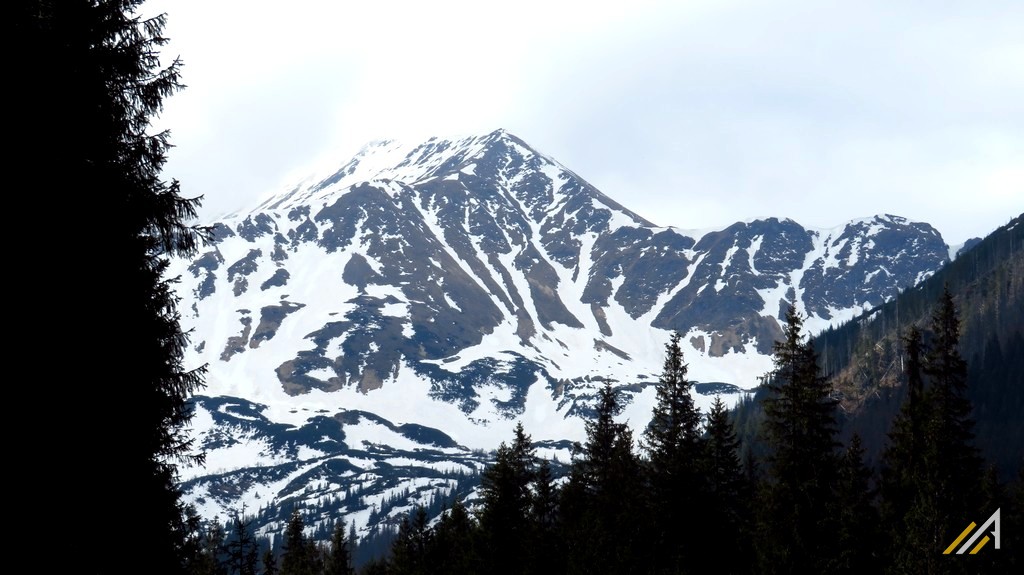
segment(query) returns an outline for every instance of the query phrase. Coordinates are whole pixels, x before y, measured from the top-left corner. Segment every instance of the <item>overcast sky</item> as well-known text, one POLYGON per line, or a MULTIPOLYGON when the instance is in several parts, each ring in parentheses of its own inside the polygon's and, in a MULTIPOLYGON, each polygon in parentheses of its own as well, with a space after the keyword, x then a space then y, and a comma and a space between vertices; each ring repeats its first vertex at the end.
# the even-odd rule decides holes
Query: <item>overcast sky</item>
POLYGON ((985 234, 1024 211, 1024 1, 1002 1, 652 1, 505 1, 149 0, 142 13, 168 13, 166 56, 181 55, 186 89, 168 99, 159 124, 171 129, 174 148, 163 174, 180 180, 185 195, 205 195, 204 218, 252 206, 260 195, 301 179, 314 165, 344 161, 370 140, 472 134, 504 128, 573 170, 614 199, 657 224, 689 228, 724 227, 736 221, 769 216, 789 217, 808 227, 831 227, 856 217, 890 213, 933 224, 951 245, 985 234))

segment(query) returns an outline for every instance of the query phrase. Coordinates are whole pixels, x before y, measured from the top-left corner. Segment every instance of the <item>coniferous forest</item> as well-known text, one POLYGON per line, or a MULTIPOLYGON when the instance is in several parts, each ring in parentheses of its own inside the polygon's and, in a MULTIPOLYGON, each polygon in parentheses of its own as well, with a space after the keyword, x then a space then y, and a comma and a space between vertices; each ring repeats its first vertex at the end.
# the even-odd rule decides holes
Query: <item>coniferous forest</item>
MULTIPOLYGON (((167 256, 193 253, 207 231, 190 225, 199 201, 181 197, 178 183, 161 179, 169 134, 148 132, 166 97, 180 89, 178 61, 162 68, 158 56, 165 19, 138 17, 141 0, 38 0, 15 2, 14 27, 28 54, 15 63, 21 109, 38 121, 19 133, 14 165, 34 177, 53 200, 49 216, 67 254, 58 264, 25 266, 39 285, 67 285, 82 276, 111 278, 63 295, 59 307, 39 294, 27 294, 27 304, 46 311, 23 331, 28 341, 49 342, 53 325, 75 318, 75 338, 63 344, 57 373, 42 383, 60 390, 55 422, 80 444, 58 457, 15 451, 38 476, 59 478, 69 488, 27 515, 43 517, 39 525, 72 524, 66 535, 75 572, 316 575, 361 573, 416 574, 900 573, 1012 573, 1024 571, 1024 465, 1020 465, 1020 411, 998 420, 996 432, 1005 444, 979 449, 970 381, 1002 374, 1021 357, 1019 324, 998 304, 966 323, 974 330, 995 330, 962 356, 962 312, 947 284, 925 299, 927 320, 900 333, 894 344, 902 368, 882 373, 902 391, 889 402, 892 414, 874 448, 849 429, 842 402, 849 399, 828 374, 839 354, 857 355, 856 341, 830 332, 831 340, 808 339, 799 310, 790 307, 757 401, 731 413, 719 399, 707 414, 695 406, 678 333, 668 341, 651 422, 637 435, 617 418, 620 401, 610 382, 600 392, 583 440, 567 465, 540 459, 522 425, 496 451, 473 501, 453 499, 438 516, 420 507, 403 518, 394 533, 358 540, 343 516, 323 538, 310 535, 300 508, 292 511, 285 529, 270 540, 256 536, 244 513, 224 524, 204 524, 183 501, 176 485, 177 467, 203 461, 188 441, 189 397, 202 387, 204 370, 184 370, 181 359, 188 335, 181 332, 171 282, 163 277, 167 256), (1019 465, 1010 478, 986 454, 1019 465), (827 340, 827 360, 815 347, 827 340), (113 354, 117 365, 98 365, 113 354), (998 510, 999 523, 984 525, 998 510), (984 526, 976 538, 971 523, 984 526)), ((997 246, 979 252, 953 269, 967 278, 965 266, 984 267, 997 246)), ((12 487, 31 494, 35 487, 22 477, 12 487)), ((1017 285, 1001 279, 986 290, 1017 285)), ((997 403, 991 388, 984 400, 997 403)))
MULTIPOLYGON (((868 466, 859 435, 840 442, 840 416, 832 385, 822 373, 814 344, 802 331, 802 316, 792 307, 788 310, 783 339, 774 345, 774 369, 762 383, 763 411, 759 441, 765 455, 757 456, 738 439, 733 417, 719 398, 707 414, 696 409, 678 334, 668 341, 651 422, 636 439, 628 426, 615 420, 619 407, 616 391, 607 382, 597 400, 595 417, 586 423, 586 441, 575 446, 573 460, 556 471, 553 462, 538 458, 521 423, 482 475, 479 495, 470 507, 455 498, 435 521, 422 506, 403 518, 390 544, 362 562, 359 573, 417 574, 508 573, 1011 573, 1021 568, 1021 520, 1024 509, 1024 476, 1003 483, 973 445, 972 408, 965 389, 968 366, 958 352, 960 319, 951 294, 945 290, 933 307, 927 327, 909 329, 904 339, 906 397, 890 428, 879 466, 868 466), (998 536, 991 525, 974 541, 959 536, 972 523, 984 523, 999 509, 998 536)), ((327 546, 303 534, 301 512, 296 509, 276 547, 245 534, 243 521, 216 527, 199 537, 201 573, 351 573, 357 541, 340 517, 327 546)))

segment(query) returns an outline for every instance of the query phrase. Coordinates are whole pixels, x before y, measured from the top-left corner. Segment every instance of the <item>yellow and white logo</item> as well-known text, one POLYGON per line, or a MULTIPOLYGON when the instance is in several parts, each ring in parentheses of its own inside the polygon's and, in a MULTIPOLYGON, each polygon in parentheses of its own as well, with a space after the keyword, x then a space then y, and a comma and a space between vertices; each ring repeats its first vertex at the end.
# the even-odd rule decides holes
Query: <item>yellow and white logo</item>
MULTIPOLYGON (((962 554, 970 548, 969 554, 973 555, 978 553, 990 540, 989 535, 985 534, 990 525, 994 527, 991 534, 994 539, 994 549, 1000 549, 1000 509, 997 509, 993 515, 956 551, 956 554, 962 554), (984 536, 975 546, 975 543, 983 534, 984 536)), ((951 553, 976 527, 976 523, 972 522, 970 524, 943 553, 947 555, 951 553)))

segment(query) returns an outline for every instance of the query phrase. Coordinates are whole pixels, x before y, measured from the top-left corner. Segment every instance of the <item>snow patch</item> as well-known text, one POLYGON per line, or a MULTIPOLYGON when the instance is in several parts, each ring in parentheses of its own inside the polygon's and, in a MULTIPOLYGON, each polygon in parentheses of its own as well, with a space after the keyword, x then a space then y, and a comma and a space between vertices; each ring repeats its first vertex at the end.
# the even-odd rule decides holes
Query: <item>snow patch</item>
MULTIPOLYGON (((306 372, 306 375, 325 382, 332 378, 337 377, 336 371, 326 367, 322 367, 306 372)), ((340 355, 340 351, 339 353, 336 355, 340 355)))
POLYGON ((756 268, 754 264, 755 255, 759 252, 764 239, 764 235, 758 235, 752 240, 748 250, 748 257, 749 259, 748 264, 751 271, 754 275, 762 275, 756 268))

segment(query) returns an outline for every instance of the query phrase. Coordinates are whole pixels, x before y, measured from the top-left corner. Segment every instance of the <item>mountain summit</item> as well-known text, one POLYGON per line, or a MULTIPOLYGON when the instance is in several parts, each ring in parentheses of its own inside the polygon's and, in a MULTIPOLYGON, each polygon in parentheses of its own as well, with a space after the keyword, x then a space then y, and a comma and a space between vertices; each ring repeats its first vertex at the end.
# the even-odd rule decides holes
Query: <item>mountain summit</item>
POLYGON ((529 208, 553 203, 556 199, 552 194, 538 195, 543 189, 523 180, 527 174, 542 174, 550 178, 571 176, 578 185, 562 190, 562 194, 582 193, 628 214, 638 222, 647 223, 641 218, 624 209, 554 160, 535 151, 518 138, 502 129, 485 135, 451 139, 432 138, 425 142, 413 145, 391 140, 376 141, 367 145, 349 161, 325 177, 310 177, 286 193, 274 195, 262 201, 255 211, 287 209, 316 202, 344 192, 355 184, 374 181, 398 181, 414 186, 438 179, 455 180, 462 178, 476 191, 481 192, 488 186, 494 192, 499 185, 506 192, 512 192, 514 199, 529 208))

